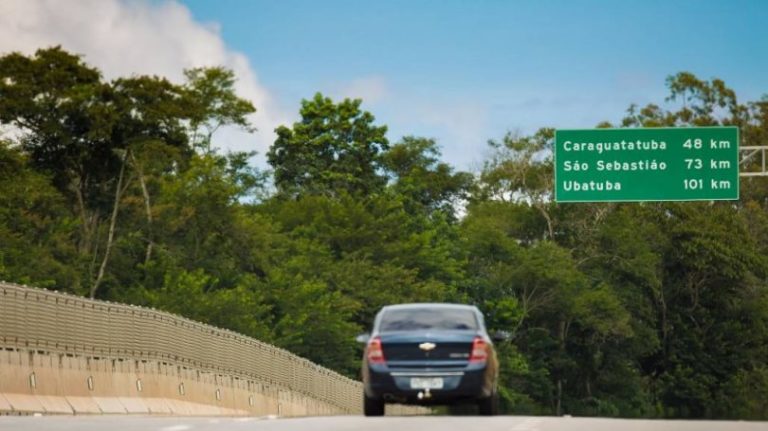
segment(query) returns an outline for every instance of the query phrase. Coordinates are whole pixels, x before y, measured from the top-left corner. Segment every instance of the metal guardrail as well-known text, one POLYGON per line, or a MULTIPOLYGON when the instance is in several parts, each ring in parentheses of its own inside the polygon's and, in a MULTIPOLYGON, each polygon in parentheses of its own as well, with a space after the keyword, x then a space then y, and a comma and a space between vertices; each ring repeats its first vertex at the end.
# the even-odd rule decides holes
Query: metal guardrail
POLYGON ((88 357, 160 361, 223 374, 232 375, 291 390, 338 407, 347 413, 359 412, 361 407, 362 384, 277 347, 237 333, 197 322, 165 312, 141 307, 89 299, 58 292, 0 282, 0 347, 21 349, 88 357))

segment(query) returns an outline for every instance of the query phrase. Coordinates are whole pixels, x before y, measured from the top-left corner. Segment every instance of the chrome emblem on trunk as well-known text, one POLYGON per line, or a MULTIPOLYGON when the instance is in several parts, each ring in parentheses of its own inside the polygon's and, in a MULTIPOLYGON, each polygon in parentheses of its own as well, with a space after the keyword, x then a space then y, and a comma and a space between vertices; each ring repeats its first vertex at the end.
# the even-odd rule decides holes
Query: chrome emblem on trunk
POLYGON ((424 351, 428 351, 426 352, 433 350, 436 346, 436 344, 430 342, 427 342, 419 344, 419 348, 424 351))

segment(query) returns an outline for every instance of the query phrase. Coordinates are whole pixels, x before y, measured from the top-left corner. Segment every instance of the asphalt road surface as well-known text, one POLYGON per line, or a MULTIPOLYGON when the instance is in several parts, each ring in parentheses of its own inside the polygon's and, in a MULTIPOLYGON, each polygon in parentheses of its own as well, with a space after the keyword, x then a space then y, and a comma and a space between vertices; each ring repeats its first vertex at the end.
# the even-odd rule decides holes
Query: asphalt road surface
POLYGON ((479 431, 564 431, 568 430, 583 431, 705 431, 712 430, 745 431, 759 430, 768 431, 768 422, 720 421, 674 421, 552 417, 528 417, 514 416, 480 417, 463 416, 393 417, 370 418, 350 416, 276 419, 272 418, 207 418, 173 417, 111 416, 48 416, 36 417, 0 416, 0 431, 102 431, 211 431, 215 430, 240 431, 349 431, 353 430, 374 431, 419 431, 442 430, 479 431))

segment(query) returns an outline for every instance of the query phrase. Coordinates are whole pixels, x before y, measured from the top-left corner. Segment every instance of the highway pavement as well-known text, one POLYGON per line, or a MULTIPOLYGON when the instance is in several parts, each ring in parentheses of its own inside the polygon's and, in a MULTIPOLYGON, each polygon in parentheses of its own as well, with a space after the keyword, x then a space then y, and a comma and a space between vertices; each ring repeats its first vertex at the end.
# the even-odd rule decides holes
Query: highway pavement
POLYGON ((173 431, 211 431, 215 430, 240 431, 348 431, 356 430, 373 431, 418 431, 441 430, 476 431, 691 431, 726 430, 731 431, 768 431, 768 422, 639 420, 588 418, 504 416, 490 417, 457 416, 392 417, 370 418, 351 416, 298 418, 267 418, 241 417, 237 418, 116 416, 0 416, 0 430, 5 431, 173 431))

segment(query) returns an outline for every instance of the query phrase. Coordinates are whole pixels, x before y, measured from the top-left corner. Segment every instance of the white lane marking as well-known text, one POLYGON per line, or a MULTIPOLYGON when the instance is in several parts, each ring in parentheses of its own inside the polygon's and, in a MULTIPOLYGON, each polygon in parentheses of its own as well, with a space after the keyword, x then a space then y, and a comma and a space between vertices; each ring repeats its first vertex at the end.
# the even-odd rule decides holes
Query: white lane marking
POLYGON ((190 425, 174 425, 172 426, 168 426, 161 428, 160 427, 160 431, 183 431, 188 430, 192 428, 190 425))
POLYGON ((510 429, 510 431, 536 431, 538 426, 542 421, 541 419, 533 418, 529 418, 521 422, 510 429))
POLYGON ((239 418, 235 418, 234 421, 237 422, 249 422, 255 420, 255 418, 251 417, 243 417, 239 418))

